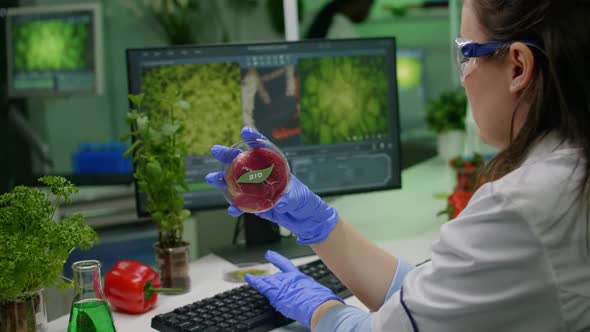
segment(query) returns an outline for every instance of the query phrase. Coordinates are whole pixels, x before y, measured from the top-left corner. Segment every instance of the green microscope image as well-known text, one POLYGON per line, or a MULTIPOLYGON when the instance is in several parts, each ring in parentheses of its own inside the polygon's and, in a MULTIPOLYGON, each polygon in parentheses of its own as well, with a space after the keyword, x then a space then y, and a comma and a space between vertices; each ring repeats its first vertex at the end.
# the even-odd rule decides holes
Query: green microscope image
POLYGON ((170 109, 170 105, 165 105, 161 102, 167 99, 166 94, 172 91, 176 94, 184 107, 174 106, 177 118, 188 128, 183 133, 183 140, 187 146, 189 155, 209 155, 211 146, 215 144, 232 145, 240 140, 240 130, 243 124, 242 119, 240 73, 240 63, 216 63, 214 64, 193 64, 153 67, 144 70, 141 90, 145 95, 143 105, 145 111, 149 112, 150 117, 157 117, 158 113, 170 109))
POLYGON ((301 76, 301 115, 302 137, 304 144, 330 144, 356 140, 364 140, 370 137, 388 133, 387 100, 388 96, 386 64, 383 56, 347 56, 345 57, 326 57, 300 60, 298 69, 301 76))
POLYGON ((41 21, 34 21, 21 24, 15 26, 13 32, 14 64, 17 71, 69 70, 84 69, 88 67, 91 63, 88 58, 89 56, 87 48, 90 27, 89 23, 70 23, 59 20, 45 20, 41 21))

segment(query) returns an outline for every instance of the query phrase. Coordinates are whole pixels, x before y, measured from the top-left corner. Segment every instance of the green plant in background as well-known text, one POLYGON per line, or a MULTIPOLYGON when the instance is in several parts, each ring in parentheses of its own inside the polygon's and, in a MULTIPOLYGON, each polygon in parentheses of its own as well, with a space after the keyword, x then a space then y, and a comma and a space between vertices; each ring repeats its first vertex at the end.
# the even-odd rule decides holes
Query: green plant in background
POLYGON ((136 108, 131 110, 127 116, 127 121, 132 125, 132 131, 125 139, 133 137, 134 142, 124 156, 132 155, 135 163, 135 175, 139 190, 147 196, 147 210, 158 226, 159 232, 159 244, 161 248, 172 248, 183 244, 182 238, 184 221, 191 213, 184 208, 184 201, 180 191, 187 188, 185 181, 185 159, 188 151, 180 138, 184 130, 184 125, 177 117, 178 109, 187 107, 186 101, 182 101, 178 98, 178 94, 171 86, 164 90, 160 104, 162 108, 157 111, 158 116, 151 117, 157 112, 142 112, 143 95, 130 95, 129 98, 136 108))
POLYGON ((301 117, 302 137, 304 144, 329 144, 349 141, 355 138, 362 139, 388 133, 387 102, 388 98, 386 65, 383 56, 356 56, 352 57, 328 57, 313 59, 301 59, 298 68, 301 78, 301 117))
POLYGON ((49 192, 45 193, 38 189, 21 186, 15 187, 13 191, 0 195, 0 303, 14 301, 20 294, 57 285, 61 287, 69 286, 61 276, 63 266, 71 252, 77 247, 87 250, 97 241, 97 235, 90 227, 84 224, 83 216, 78 214, 67 217, 57 223, 53 218, 57 207, 63 201, 70 203, 72 194, 79 190, 63 177, 40 177, 40 182, 48 186, 49 192))
POLYGON ((35 21, 18 25, 14 28, 14 63, 17 70, 73 70, 87 67, 87 61, 86 46, 88 42, 90 25, 87 23, 71 23, 58 20, 47 20, 45 21, 35 21))
POLYGON ((429 102, 426 109, 426 121, 430 129, 437 133, 441 133, 453 130, 465 130, 465 118, 467 110, 467 99, 463 89, 456 89, 458 90, 447 91, 442 93, 436 98, 429 102))
POLYGON ((176 110, 175 116, 177 121, 189 125, 191 130, 178 133, 179 140, 186 145, 189 155, 208 155, 212 145, 217 144, 232 145, 240 140, 239 132, 242 126, 241 91, 240 82, 241 78, 240 65, 236 63, 216 63, 214 64, 193 64, 156 67, 145 69, 143 74, 141 90, 145 95, 142 107, 153 119, 158 120, 159 115, 168 116, 160 111, 167 108, 169 103, 165 95, 167 90, 178 91, 179 98, 187 103, 187 107, 176 110))
POLYGON ((196 42, 196 37, 193 29, 194 23, 194 15, 200 11, 199 1, 193 0, 143 0, 148 10, 164 31, 169 42, 173 45, 191 44, 196 42))

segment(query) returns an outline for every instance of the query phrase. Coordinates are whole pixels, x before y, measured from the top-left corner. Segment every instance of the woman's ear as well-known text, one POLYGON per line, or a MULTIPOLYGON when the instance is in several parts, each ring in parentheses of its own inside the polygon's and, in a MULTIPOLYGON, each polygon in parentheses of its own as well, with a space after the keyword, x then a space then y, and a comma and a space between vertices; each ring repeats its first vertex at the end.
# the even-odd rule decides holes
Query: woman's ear
POLYGON ((511 93, 518 94, 522 93, 530 83, 533 77, 535 62, 534 54, 533 53, 529 46, 521 42, 515 42, 510 47, 508 53, 508 60, 510 67, 509 77, 510 83, 509 89, 511 93))

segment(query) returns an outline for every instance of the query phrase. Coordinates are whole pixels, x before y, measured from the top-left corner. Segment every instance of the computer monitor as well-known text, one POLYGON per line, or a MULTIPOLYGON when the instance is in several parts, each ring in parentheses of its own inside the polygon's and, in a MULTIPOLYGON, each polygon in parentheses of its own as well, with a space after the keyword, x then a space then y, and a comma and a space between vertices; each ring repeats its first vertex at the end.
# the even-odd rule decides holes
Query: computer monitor
POLYGON ((6 16, 8 80, 8 95, 13 97, 22 96, 53 96, 79 94, 101 94, 102 86, 102 28, 99 4, 71 4, 73 5, 8 8, 6 16))
POLYGON ((425 102, 426 104, 424 77, 424 52, 419 49, 404 49, 398 48, 396 64, 397 70, 397 80, 399 92, 400 118, 400 126, 402 134, 402 139, 405 138, 403 134, 410 135, 415 132, 424 129, 425 125, 425 102))
MULTIPOLYGON (((292 172, 315 192, 321 195, 334 195, 397 188, 401 186, 399 122, 395 58, 396 54, 394 38, 377 38, 324 41, 281 42, 277 43, 130 49, 127 53, 129 92, 133 94, 144 93, 143 112, 159 112, 158 97, 167 89, 175 89, 190 106, 179 115, 187 125, 183 139, 189 150, 186 166, 186 177, 190 190, 184 193, 185 208, 196 210, 224 207, 227 203, 220 190, 209 186, 204 179, 207 173, 220 170, 219 163, 210 156, 210 147, 215 144, 231 145, 240 141, 239 131, 245 124, 254 127, 282 149, 288 159, 292 172)), ((146 214, 146 205, 142 195, 138 195, 138 210, 141 216, 146 214)))
MULTIPOLYGON (((190 156, 186 160, 186 178, 190 189, 183 194, 186 208, 193 210, 226 207, 227 203, 219 189, 210 187, 203 179, 207 173, 221 170, 220 164, 209 154, 213 144, 232 145, 240 140, 239 131, 245 124, 254 127, 282 149, 288 159, 292 172, 315 192, 323 196, 397 188, 401 187, 400 145, 395 40, 390 38, 322 41, 284 42, 275 43, 132 49, 127 52, 129 92, 133 94, 145 93, 141 110, 150 113, 167 109, 158 105, 169 89, 177 92, 186 107, 178 116, 187 124, 182 140, 187 144, 190 156)), ((255 216, 246 214, 244 218, 246 245, 214 249, 217 254, 235 263, 263 261, 265 249, 271 249, 291 258, 311 254, 310 248, 295 245, 293 239, 276 242, 281 238, 273 224, 260 222, 255 216)), ((147 215, 145 196, 137 192, 137 207, 139 215, 147 215)))

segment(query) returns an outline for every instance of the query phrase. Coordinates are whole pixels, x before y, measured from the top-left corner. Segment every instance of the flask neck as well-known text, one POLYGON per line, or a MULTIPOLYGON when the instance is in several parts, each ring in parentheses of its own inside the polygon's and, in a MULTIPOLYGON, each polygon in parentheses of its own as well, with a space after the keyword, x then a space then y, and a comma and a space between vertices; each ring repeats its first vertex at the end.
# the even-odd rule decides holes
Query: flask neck
POLYGON ((105 298, 102 285, 100 270, 101 265, 99 261, 93 260, 89 260, 87 261, 81 261, 77 262, 72 265, 74 281, 74 303, 76 302, 94 300, 104 300, 105 298))

